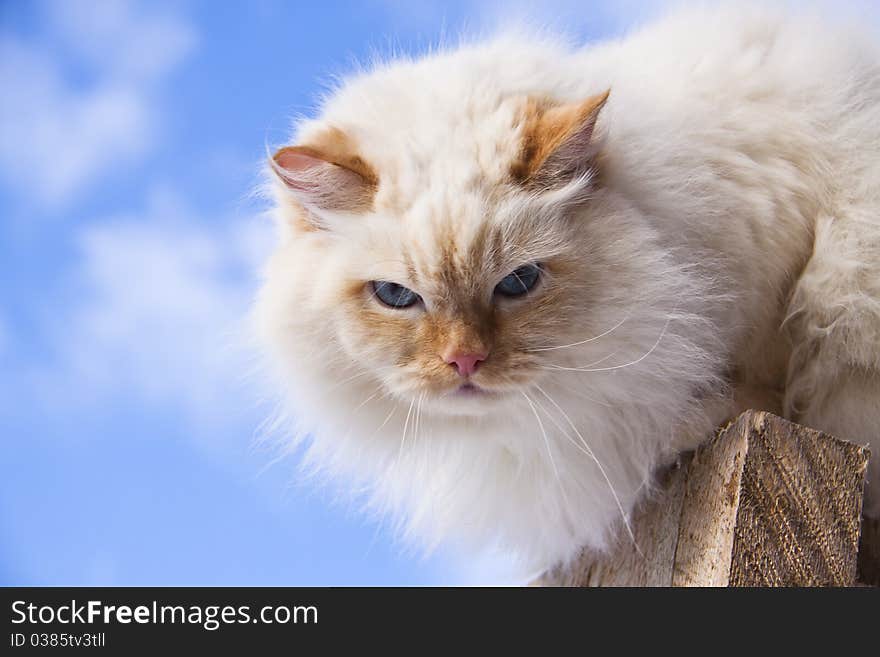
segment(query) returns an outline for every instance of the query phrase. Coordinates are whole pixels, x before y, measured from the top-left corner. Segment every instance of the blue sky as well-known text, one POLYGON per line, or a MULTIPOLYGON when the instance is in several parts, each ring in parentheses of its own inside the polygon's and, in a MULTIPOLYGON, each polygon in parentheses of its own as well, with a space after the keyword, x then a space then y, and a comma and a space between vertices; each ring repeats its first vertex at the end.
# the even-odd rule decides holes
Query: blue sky
POLYGON ((598 38, 656 10, 663 2, 555 2, 550 4, 486 2, 232 2, 0 1, 0 299, 0 585, 321 585, 486 583, 504 578, 496 564, 471 563, 445 552, 426 557, 396 541, 386 525, 365 517, 335 489, 297 478, 295 456, 273 463, 273 453, 256 442, 273 409, 240 342, 241 324, 255 289, 258 265, 271 247, 272 229, 252 195, 265 145, 283 143, 292 116, 310 112, 325 80, 378 52, 419 50, 441 38, 490 28, 513 15, 565 28, 579 40, 598 38))

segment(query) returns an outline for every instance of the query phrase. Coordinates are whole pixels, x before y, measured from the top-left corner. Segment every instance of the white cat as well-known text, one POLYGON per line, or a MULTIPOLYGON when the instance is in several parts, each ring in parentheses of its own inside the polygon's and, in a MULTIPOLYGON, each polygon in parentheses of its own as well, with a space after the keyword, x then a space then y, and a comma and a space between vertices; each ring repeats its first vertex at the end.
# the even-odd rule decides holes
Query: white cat
MULTIPOLYGON (((268 352, 288 388, 300 438, 310 434, 309 461, 367 488, 376 507, 401 519, 406 534, 430 546, 449 537, 513 552, 530 574, 574 556, 581 546, 605 546, 638 501, 650 491, 655 469, 703 440, 716 425, 747 407, 761 407, 853 441, 880 447, 880 52, 870 35, 773 10, 686 10, 625 38, 572 51, 551 41, 512 36, 414 60, 397 60, 345 81, 315 119, 299 125, 292 146, 279 150, 272 163, 280 245, 269 263, 255 315, 268 352)), ((867 511, 880 514, 876 482, 867 511)), ((876 457, 869 476, 880 479, 876 457)))

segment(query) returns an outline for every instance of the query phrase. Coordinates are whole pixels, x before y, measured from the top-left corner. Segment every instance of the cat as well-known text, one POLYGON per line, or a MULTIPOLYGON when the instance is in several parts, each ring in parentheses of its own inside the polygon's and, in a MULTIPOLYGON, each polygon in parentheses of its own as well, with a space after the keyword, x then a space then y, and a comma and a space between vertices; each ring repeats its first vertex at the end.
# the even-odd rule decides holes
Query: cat
MULTIPOLYGON (((292 141, 269 158, 273 209, 280 236, 253 313, 258 333, 281 380, 310 463, 368 492, 373 507, 398 519, 401 533, 429 548, 451 539, 476 551, 501 549, 515 556, 523 573, 535 573, 575 557, 583 546, 603 549, 626 529, 633 507, 655 489, 653 473, 710 436, 714 427, 752 406, 880 450, 880 52, 872 35, 810 15, 760 8, 683 9, 618 39, 573 49, 552 38, 510 34, 413 59, 398 59, 345 79, 324 103, 318 118, 300 121, 292 141)), ((865 513, 880 515, 880 458, 873 459, 865 513)))

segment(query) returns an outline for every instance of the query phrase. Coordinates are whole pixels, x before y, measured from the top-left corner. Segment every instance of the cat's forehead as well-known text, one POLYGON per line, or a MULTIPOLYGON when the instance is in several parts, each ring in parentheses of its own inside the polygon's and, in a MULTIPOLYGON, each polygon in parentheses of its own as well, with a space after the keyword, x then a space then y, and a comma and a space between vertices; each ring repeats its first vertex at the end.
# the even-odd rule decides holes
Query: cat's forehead
POLYGON ((411 277, 439 281, 478 277, 502 267, 518 244, 509 224, 515 219, 509 209, 512 200, 523 193, 510 174, 523 153, 523 121, 527 98, 486 93, 477 97, 436 99, 431 107, 423 106, 424 101, 410 96, 394 99, 380 94, 369 102, 370 110, 351 115, 347 106, 327 112, 313 134, 319 136, 325 125, 338 126, 350 139, 350 147, 371 166, 378 180, 371 213, 365 219, 372 243, 384 251, 399 250, 411 277))
POLYGON ((331 126, 349 135, 360 156, 375 169, 380 182, 375 197, 376 208, 386 212, 406 213, 428 196, 432 201, 431 211, 451 217, 468 212, 472 204, 467 196, 481 193, 484 201, 491 201, 509 180, 511 171, 523 151, 522 121, 527 99, 488 94, 479 98, 445 99, 429 109, 410 98, 397 100, 381 97, 373 99, 372 112, 360 112, 355 117, 346 112, 331 112, 322 120, 323 126, 331 126))
MULTIPOLYGON (((447 57, 397 64, 350 81, 329 99, 318 119, 300 124, 296 146, 281 149, 273 159, 276 172, 285 186, 318 221, 302 223, 308 229, 338 226, 346 233, 357 232, 368 237, 363 252, 376 254, 386 261, 400 260, 411 279, 478 278, 524 264, 534 252, 534 214, 522 209, 563 208, 574 198, 585 198, 592 178, 592 134, 597 116, 608 97, 608 91, 572 103, 522 84, 519 78, 504 78, 495 66, 481 69, 479 56, 465 62, 447 57)), ((540 229, 552 237, 558 222, 550 221, 540 229)))
POLYGON ((368 244, 366 256, 388 263, 393 262, 395 273, 403 276, 407 282, 453 293, 472 293, 483 286, 486 278, 505 268, 515 252, 524 250, 525 245, 520 244, 517 235, 510 231, 505 217, 498 215, 498 208, 488 207, 482 196, 473 192, 461 195, 454 200, 422 195, 402 214, 389 214, 381 211, 367 218, 364 229, 368 244))

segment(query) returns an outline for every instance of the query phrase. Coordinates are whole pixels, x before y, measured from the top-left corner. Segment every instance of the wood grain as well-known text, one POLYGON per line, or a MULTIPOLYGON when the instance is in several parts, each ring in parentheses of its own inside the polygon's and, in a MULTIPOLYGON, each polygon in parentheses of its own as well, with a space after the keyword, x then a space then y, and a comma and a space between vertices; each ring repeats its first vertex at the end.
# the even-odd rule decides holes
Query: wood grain
POLYGON ((535 583, 562 586, 854 586, 859 563, 862 573, 878 576, 877 523, 865 523, 873 541, 862 545, 862 560, 858 563, 862 498, 869 450, 761 411, 748 411, 720 430, 711 440, 664 475, 662 491, 638 511, 631 522, 636 544, 625 533, 608 554, 587 550, 571 566, 554 568, 535 583))
POLYGON ((859 574, 859 582, 866 585, 875 586, 880 586, 880 520, 876 519, 863 518, 858 562, 859 574))

